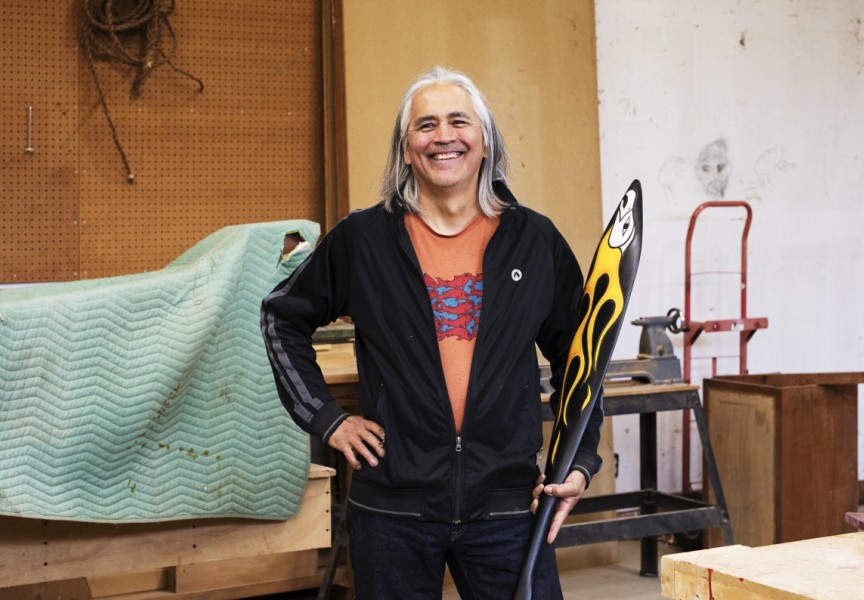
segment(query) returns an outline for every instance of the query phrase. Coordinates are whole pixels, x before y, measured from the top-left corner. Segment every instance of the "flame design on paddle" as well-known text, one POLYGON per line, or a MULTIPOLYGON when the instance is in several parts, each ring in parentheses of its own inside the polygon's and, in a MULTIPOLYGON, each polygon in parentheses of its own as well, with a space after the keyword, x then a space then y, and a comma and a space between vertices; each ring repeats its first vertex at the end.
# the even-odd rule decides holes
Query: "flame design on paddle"
POLYGON ((614 326, 625 309, 625 299, 619 274, 622 257, 634 236, 633 210, 636 194, 630 189, 618 205, 612 227, 608 228, 601 240, 594 258, 594 264, 584 288, 580 306, 580 321, 570 347, 561 398, 553 428, 553 438, 548 461, 554 466, 561 437, 569 425, 571 415, 576 417, 584 411, 597 391, 588 382, 591 374, 597 370, 601 348, 611 332, 613 336, 618 333, 614 326), (573 401, 579 402, 579 411, 571 411, 570 406, 573 401), (582 398, 574 398, 574 392, 583 387, 582 398))

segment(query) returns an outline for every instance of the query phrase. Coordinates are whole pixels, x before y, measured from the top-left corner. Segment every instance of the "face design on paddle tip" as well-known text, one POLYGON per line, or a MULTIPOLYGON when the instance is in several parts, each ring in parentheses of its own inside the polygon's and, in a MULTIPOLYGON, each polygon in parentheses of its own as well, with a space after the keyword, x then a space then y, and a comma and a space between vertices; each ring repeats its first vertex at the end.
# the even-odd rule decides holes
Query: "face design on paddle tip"
POLYGON ((633 214, 636 198, 636 192, 630 188, 620 201, 615 213, 614 221, 608 242, 611 247, 618 248, 623 253, 632 241, 635 234, 635 227, 633 214))

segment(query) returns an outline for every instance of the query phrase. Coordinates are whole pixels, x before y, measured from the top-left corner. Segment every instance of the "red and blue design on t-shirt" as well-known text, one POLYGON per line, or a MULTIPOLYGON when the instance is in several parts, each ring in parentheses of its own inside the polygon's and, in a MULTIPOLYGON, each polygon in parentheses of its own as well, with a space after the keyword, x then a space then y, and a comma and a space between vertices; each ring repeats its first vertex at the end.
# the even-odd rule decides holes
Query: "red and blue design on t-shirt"
POLYGON ((449 280, 433 277, 423 274, 431 302, 438 340, 442 340, 446 337, 454 337, 461 340, 473 340, 477 336, 483 296, 483 281, 482 274, 465 273, 449 280))

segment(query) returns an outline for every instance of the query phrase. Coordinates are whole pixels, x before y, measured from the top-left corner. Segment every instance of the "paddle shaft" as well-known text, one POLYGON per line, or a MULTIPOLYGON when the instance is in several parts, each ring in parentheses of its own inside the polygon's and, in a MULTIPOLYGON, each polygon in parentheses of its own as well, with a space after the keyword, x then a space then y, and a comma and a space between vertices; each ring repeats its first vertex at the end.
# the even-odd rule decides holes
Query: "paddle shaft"
MULTIPOLYGON (((538 526, 534 526, 518 584, 512 600, 531 600, 533 593, 533 585, 537 560, 548 535, 552 519, 559 502, 558 498, 541 493, 538 506, 535 514, 535 522, 538 526)), ((577 452, 596 401, 595 395, 580 415, 577 423, 573 424, 569 430, 565 445, 561 450, 562 458, 557 462, 558 466, 552 469, 551 473, 547 472, 544 485, 564 483, 569 473, 570 466, 577 452)), ((600 376, 600 382, 605 377, 605 371, 600 376)))

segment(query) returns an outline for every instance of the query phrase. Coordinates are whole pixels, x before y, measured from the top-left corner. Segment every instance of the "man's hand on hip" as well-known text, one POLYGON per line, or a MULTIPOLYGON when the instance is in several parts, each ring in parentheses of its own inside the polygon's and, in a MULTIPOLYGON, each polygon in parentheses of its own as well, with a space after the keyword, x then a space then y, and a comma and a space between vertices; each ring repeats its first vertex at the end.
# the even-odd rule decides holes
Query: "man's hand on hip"
POLYGON ((384 443, 385 435, 384 429, 378 424, 359 416, 354 415, 346 418, 333 433, 328 440, 329 446, 343 453, 347 461, 353 469, 359 470, 362 466, 358 456, 362 457, 371 466, 378 466, 378 457, 384 457, 385 453, 384 443))

